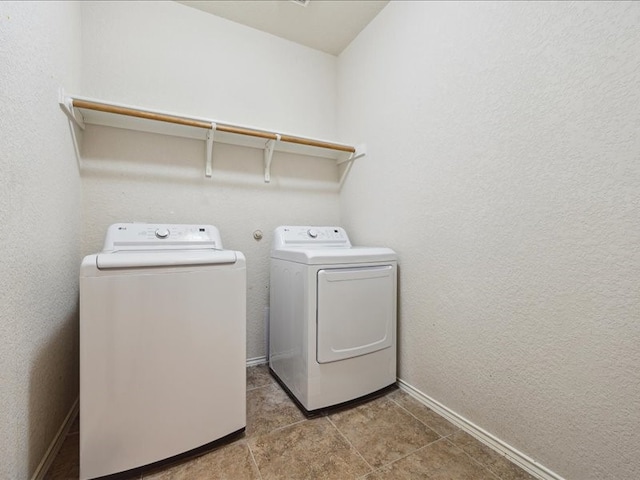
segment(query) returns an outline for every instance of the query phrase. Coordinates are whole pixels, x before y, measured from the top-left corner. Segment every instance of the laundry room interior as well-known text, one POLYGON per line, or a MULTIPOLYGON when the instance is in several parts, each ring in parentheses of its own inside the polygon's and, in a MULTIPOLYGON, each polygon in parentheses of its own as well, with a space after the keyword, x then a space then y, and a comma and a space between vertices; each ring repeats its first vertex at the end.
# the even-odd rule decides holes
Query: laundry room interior
POLYGON ((532 478, 590 480, 640 478, 640 87, 640 2, 352 2, 379 4, 373 18, 344 49, 330 54, 192 7, 189 2, 160 1, 0 2, 0 210, 2 258, 0 377, 0 479, 44 478, 42 468, 79 402, 79 274, 83 257, 101 251, 108 226, 120 222, 216 225, 225 248, 242 252, 246 259, 246 361, 251 366, 268 362, 270 255, 274 230, 281 225, 340 226, 354 245, 390 247, 397 255, 397 378, 401 389, 525 469, 532 478), (345 161, 275 148, 266 181, 265 149, 214 141, 210 157, 206 140, 88 123, 81 128, 60 107, 73 96, 352 146, 355 154, 345 161))

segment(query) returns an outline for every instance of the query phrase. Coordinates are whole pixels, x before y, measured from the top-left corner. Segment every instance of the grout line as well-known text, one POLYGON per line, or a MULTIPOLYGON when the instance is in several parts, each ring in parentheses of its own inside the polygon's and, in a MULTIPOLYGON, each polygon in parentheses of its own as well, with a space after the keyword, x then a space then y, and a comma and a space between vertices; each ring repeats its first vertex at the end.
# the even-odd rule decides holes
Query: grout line
POLYGON ((309 419, 305 418, 302 419, 289 424, 280 426, 268 431, 259 434, 254 437, 252 434, 252 438, 258 437, 276 432, 277 432, 289 427, 300 424, 304 422, 309 421, 309 419))
MULTIPOLYGON (((307 420, 303 415, 303 418, 284 425, 279 426, 270 430, 257 434, 253 433, 245 438, 251 438, 269 434, 273 432, 279 431, 285 428, 307 421, 307 420)), ((260 389, 274 388, 285 393, 275 381, 270 384, 250 390, 253 391, 260 389)), ((290 404, 294 407, 296 411, 299 411, 297 405, 296 407, 287 395, 284 403, 290 404)), ((283 404, 282 402, 277 405, 283 404)))
MULTIPOLYGON (((407 453, 404 455, 388 463, 384 464, 377 468, 373 468, 372 472, 369 472, 367 475, 381 469, 413 454, 435 443, 445 439, 445 436, 441 435, 426 424, 397 402, 387 396, 382 397, 387 398, 394 404, 411 417, 412 417, 425 427, 434 432, 438 436, 435 440, 407 453)), ((367 464, 370 465, 362 456, 359 452, 339 429, 331 420, 327 415, 328 420, 356 451, 367 464)))
POLYGON ((269 433, 274 432, 296 425, 303 423, 310 420, 306 418, 301 418, 303 419, 294 422, 287 425, 282 426, 270 431, 269 433))
POLYGON ((449 435, 446 436, 442 435, 438 432, 436 431, 430 426, 425 422, 419 418, 410 411, 398 403, 398 402, 391 398, 387 397, 388 399, 397 405, 397 406, 430 430, 437 434, 439 438, 445 438, 449 435))
MULTIPOLYGON (((487 464, 485 464, 481 462, 463 449, 464 453, 466 454, 474 461, 480 465, 497 479, 501 480, 503 476, 501 476, 497 473, 487 464)), ((513 464, 514 463, 509 461, 509 462, 513 464)))
POLYGON ((260 469, 258 465, 253 452, 248 441, 245 440, 245 443, 249 451, 251 458, 256 469, 257 470, 259 479, 262 480, 262 475, 260 471, 260 469))
POLYGON ((262 385, 257 386, 250 388, 246 388, 246 392, 254 391, 262 388, 266 388, 270 387, 277 386, 281 389, 281 388, 276 381, 272 379, 269 383, 262 385))
POLYGON ((426 448, 439 442, 445 442, 449 443, 459 450, 468 457, 476 464, 486 471, 491 475, 497 480, 502 480, 502 477, 499 476, 485 465, 480 462, 469 454, 463 448, 452 441, 445 437, 441 437, 434 441, 427 444, 392 461, 388 463, 383 465, 376 470, 380 470, 397 462, 426 448))
POLYGON ((259 389, 260 388, 264 388, 273 385, 274 382, 268 384, 255 386, 251 388, 246 388, 246 390, 247 392, 259 389))
MULTIPOLYGON (((441 437, 438 440, 446 438, 453 445, 461 450, 468 457, 476 463, 486 470, 497 479, 501 480, 503 478, 492 470, 488 465, 483 463, 479 460, 474 457, 469 453, 460 445, 448 438, 457 432, 454 431, 447 435, 441 435, 437 432, 428 424, 416 416, 411 411, 404 407, 398 402, 392 398, 386 397, 399 407, 421 423, 425 426, 439 435, 441 437)), ((455 431, 461 431, 462 429, 454 425, 458 429, 455 431)), ((505 456, 508 461, 513 464, 509 458, 505 456)), ((440 415, 444 420, 448 420, 440 415)), ((419 448, 416 452, 420 450, 419 448)))
POLYGON ((502 478, 485 464, 481 462, 473 456, 470 454, 463 448, 452 441, 451 442, 452 444, 461 450, 468 457, 475 463, 480 466, 485 470, 495 477, 496 479, 501 480, 502 478))
MULTIPOLYGON (((452 440, 447 438, 447 441, 460 450, 469 458, 476 464, 480 466, 498 480, 502 480, 502 477, 489 468, 488 464, 485 464, 472 455, 461 445, 452 440)), ((452 435, 454 434, 449 434, 452 435)))
MULTIPOLYGON (((502 480, 503 477, 493 470, 492 466, 488 463, 484 463, 477 458, 466 450, 462 444, 456 443, 453 439, 449 438, 453 436, 457 432, 453 432, 446 437, 449 442, 460 450, 475 463, 491 474, 496 480, 502 480)), ((512 465, 523 470, 524 471, 529 474, 526 470, 514 463, 508 456, 500 454, 500 452, 497 452, 486 445, 482 444, 482 446, 487 448, 493 453, 499 454, 501 458, 505 460, 512 465)), ((457 430, 466 433, 462 429, 457 430)), ((481 443, 477 439, 476 442, 481 443)))
POLYGON ((416 449, 411 451, 400 457, 380 466, 377 470, 383 469, 383 468, 391 465, 395 463, 428 447, 436 443, 444 440, 444 437, 441 437, 416 449))
POLYGON ((363 477, 372 473, 376 470, 367 461, 362 455, 359 451, 351 442, 346 435, 342 432, 340 430, 333 422, 327 414, 326 418, 329 423, 335 428, 338 433, 348 444, 365 463, 369 467, 370 471, 365 475, 363 477))

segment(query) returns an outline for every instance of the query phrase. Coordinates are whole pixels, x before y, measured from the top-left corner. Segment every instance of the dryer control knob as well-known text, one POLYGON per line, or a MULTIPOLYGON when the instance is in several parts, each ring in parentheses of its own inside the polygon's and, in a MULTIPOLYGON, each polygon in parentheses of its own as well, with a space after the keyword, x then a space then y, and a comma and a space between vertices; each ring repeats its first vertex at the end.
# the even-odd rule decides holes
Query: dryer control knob
POLYGON ((308 236, 312 238, 317 238, 318 234, 317 230, 313 229, 309 229, 307 232, 308 236))
POLYGON ((157 229, 155 232, 156 237, 162 239, 166 238, 169 236, 170 232, 168 229, 164 228, 160 229, 157 229))

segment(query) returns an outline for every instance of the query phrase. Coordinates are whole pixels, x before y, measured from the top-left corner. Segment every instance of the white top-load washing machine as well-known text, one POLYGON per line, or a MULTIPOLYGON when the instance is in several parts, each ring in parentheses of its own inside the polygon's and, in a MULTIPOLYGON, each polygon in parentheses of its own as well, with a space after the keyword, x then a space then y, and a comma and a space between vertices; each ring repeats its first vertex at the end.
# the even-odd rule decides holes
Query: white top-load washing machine
POLYGON ((271 371, 308 415, 321 410, 373 394, 396 383, 396 339, 397 255, 390 248, 353 247, 344 229, 336 227, 282 226, 276 229, 271 254, 270 288, 269 363, 271 371))
POLYGON ((84 257, 80 272, 80 479, 88 479, 138 468, 203 446, 227 436, 242 432, 246 425, 245 401, 246 395, 246 268, 243 253, 223 249, 218 229, 209 225, 123 224, 109 226, 102 253, 84 257))

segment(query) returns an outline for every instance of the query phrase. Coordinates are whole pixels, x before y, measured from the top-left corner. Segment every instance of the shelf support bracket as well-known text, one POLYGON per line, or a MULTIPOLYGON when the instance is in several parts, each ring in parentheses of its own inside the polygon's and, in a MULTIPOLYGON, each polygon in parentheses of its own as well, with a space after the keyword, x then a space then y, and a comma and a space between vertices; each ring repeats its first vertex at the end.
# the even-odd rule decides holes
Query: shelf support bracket
POLYGON ((205 173, 206 177, 212 177, 212 164, 213 148, 214 134, 217 127, 216 123, 212 122, 211 124, 211 128, 207 130, 206 143, 207 144, 206 161, 205 173))
POLYGON ((60 108, 63 112, 67 116, 69 120, 76 124, 81 130, 85 130, 85 125, 81 114, 76 115, 76 113, 73 107, 73 98, 65 96, 64 91, 61 87, 59 90, 59 97, 58 99, 60 108))
POLYGON ((366 145, 362 144, 357 146, 355 151, 347 158, 336 162, 338 166, 342 165, 346 163, 347 165, 342 169, 342 173, 339 180, 339 188, 341 189, 351 168, 353 164, 353 161, 366 155, 366 145))
POLYGON ((264 160, 265 168, 264 179, 265 183, 270 183, 270 172, 272 159, 275 145, 278 140, 279 142, 281 138, 281 134, 276 134, 276 140, 272 139, 267 141, 265 145, 264 154, 264 160))
POLYGON ((357 146, 355 152, 351 153, 351 154, 348 158, 339 160, 335 163, 338 165, 349 162, 350 163, 357 159, 362 157, 366 155, 366 145, 362 144, 357 146))

